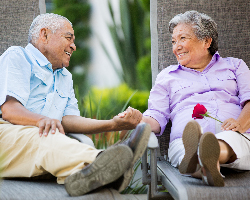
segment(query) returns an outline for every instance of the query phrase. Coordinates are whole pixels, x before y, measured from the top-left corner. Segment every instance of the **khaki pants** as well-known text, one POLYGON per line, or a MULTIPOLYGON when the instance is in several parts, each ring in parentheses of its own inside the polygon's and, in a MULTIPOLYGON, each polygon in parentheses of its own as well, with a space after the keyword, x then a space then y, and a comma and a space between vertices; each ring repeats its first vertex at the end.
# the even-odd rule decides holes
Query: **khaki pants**
POLYGON ((62 134, 57 130, 55 134, 49 133, 47 137, 39 136, 37 127, 31 126, 14 125, 1 119, 0 117, 0 165, 2 168, 0 176, 5 177, 31 177, 50 173, 57 177, 57 181, 59 184, 63 184, 66 177, 81 170, 85 166, 93 162, 100 151, 89 145, 81 143, 62 134))

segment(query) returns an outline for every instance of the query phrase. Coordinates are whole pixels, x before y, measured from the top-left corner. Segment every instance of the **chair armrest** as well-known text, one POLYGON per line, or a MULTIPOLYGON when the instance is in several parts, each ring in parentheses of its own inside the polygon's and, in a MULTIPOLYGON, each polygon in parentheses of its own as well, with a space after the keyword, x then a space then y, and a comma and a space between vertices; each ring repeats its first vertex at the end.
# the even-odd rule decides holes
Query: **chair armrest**
POLYGON ((151 132, 151 133, 148 144, 148 148, 153 149, 154 149, 159 147, 158 140, 154 132, 151 132))
POLYGON ((152 151, 153 150, 158 148, 159 147, 158 140, 154 132, 151 132, 147 147, 147 148, 144 153, 142 157, 142 162, 141 166, 142 174, 142 184, 146 185, 150 185, 151 183, 151 174, 149 172, 150 168, 150 164, 148 162, 148 150, 152 151))
POLYGON ((67 133, 66 135, 72 138, 77 140, 82 143, 87 144, 93 147, 95 147, 95 146, 92 140, 87 136, 83 134, 79 133, 67 133))

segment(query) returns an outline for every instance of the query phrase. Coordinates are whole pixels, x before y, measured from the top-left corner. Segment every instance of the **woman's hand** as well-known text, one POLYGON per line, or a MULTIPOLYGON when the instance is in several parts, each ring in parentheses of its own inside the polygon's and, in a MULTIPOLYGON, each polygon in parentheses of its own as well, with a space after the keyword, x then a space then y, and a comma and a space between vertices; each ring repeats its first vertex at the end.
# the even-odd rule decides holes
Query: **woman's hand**
POLYGON ((230 118, 226 120, 222 123, 221 129, 222 131, 226 131, 230 130, 235 131, 242 132, 242 129, 240 123, 236 120, 232 118, 230 118))

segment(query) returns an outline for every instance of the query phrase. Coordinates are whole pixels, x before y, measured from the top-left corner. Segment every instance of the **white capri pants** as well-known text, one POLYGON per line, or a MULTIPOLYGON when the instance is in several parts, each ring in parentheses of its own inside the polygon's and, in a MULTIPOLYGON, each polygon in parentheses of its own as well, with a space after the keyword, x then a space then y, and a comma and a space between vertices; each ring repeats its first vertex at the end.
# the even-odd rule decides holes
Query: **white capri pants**
MULTIPOLYGON (((224 131, 216 134, 215 133, 216 138, 225 141, 226 143, 230 145, 230 146, 236 154, 237 158, 234 162, 227 164, 221 164, 221 167, 225 167, 230 168, 241 170, 250 170, 250 141, 245 138, 238 133, 233 131, 224 131)), ((169 147, 168 156, 170 162, 174 167, 178 167, 180 164, 184 156, 185 152, 184 146, 182 140, 182 138, 178 138, 171 142, 169 147)), ((250 139, 250 134, 244 134, 244 135, 250 139)))
POLYGON ((81 143, 75 139, 72 139, 62 134, 56 129, 55 135, 49 132, 47 137, 44 136, 40 137, 38 127, 30 126, 14 125, 0 118, 0 157, 1 177, 30 177, 37 176, 49 173, 57 177, 57 181, 59 184, 63 184, 66 177, 79 171, 87 165, 93 162, 100 151, 90 145, 81 143))

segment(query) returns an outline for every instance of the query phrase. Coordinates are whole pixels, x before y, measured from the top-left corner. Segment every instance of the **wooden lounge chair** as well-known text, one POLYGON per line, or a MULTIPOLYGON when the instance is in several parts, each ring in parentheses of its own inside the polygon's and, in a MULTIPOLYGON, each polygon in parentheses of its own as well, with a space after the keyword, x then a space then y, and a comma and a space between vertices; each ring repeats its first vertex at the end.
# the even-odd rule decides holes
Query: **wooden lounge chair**
MULTIPOLYGON (((158 73, 164 68, 172 64, 178 63, 172 52, 171 37, 168 31, 168 23, 176 14, 183 13, 188 10, 195 10, 207 14, 213 18, 218 25, 219 39, 219 52, 222 57, 235 57, 243 59, 250 67, 250 55, 249 51, 250 33, 250 20, 249 16, 250 4, 249 0, 185 0, 181 1, 171 0, 151 0, 150 10, 151 14, 151 56, 153 84, 158 73)), ((149 185, 148 195, 148 199, 183 199, 197 200, 201 199, 205 200, 218 199, 225 199, 230 200, 241 199, 250 199, 250 171, 237 172, 224 168, 221 173, 225 175, 225 187, 213 187, 204 185, 201 180, 181 175, 177 169, 171 166, 167 160, 169 139, 172 124, 168 124, 162 136, 157 137, 159 142, 159 147, 156 145, 149 145, 150 155, 150 159, 147 158, 147 152, 143 155, 142 164, 143 184, 149 185), (162 192, 165 188, 168 192, 162 192)))

